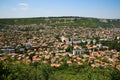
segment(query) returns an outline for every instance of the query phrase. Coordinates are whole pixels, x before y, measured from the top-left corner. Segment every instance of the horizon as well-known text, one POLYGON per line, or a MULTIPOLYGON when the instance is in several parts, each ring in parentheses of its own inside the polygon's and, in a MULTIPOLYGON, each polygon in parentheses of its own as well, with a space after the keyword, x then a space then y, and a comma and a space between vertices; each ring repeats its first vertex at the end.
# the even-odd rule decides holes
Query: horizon
POLYGON ((58 1, 52 0, 43 0, 39 1, 27 0, 20 0, 22 1, 16 0, 3 0, 5 1, 1 1, 0 6, 0 11, 1 11, 0 15, 0 19, 9 18, 30 18, 47 17, 59 17, 70 16, 84 17, 91 18, 108 19, 120 19, 120 9, 119 11, 120 4, 120 0, 98 0, 100 1, 92 0, 68 0, 70 1, 66 0, 67 1, 63 0, 58 1))
POLYGON ((0 18, 1 19, 28 19, 33 18, 31 19, 38 18, 63 18, 61 17, 70 18, 68 17, 72 18, 70 17, 77 18, 75 17, 80 18, 86 18, 99 19, 106 19, 110 20, 108 19, 117 20, 118 19, 119 21, 120 18, 103 18, 91 17, 87 17, 75 16, 39 16, 41 17, 37 16, 39 17, 17 17, 5 18, 0 18))

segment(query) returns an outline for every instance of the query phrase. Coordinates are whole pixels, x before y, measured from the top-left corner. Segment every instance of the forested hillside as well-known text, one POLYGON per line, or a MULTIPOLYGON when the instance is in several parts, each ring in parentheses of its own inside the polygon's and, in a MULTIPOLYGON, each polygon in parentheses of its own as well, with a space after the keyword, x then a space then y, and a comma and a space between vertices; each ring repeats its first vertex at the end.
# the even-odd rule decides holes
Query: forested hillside
POLYGON ((74 17, 45 17, 31 18, 19 18, 9 19, 11 18, 7 19, 0 19, 0 25, 11 25, 16 24, 16 25, 31 24, 40 24, 50 26, 79 26, 90 27, 94 28, 92 27, 100 27, 98 26, 103 27, 120 27, 120 19, 102 19, 92 18, 80 17, 76 17, 72 16, 74 17))
POLYGON ((113 68, 97 68, 93 69, 87 64, 83 64, 85 65, 79 66, 74 64, 74 65, 69 66, 66 64, 65 64, 58 68, 51 67, 47 64, 37 63, 32 63, 29 65, 24 63, 18 64, 15 65, 14 63, 12 64, 7 61, 8 62, 1 62, 0 60, 0 80, 119 80, 120 78, 119 73, 120 75, 120 71, 117 70, 113 68))

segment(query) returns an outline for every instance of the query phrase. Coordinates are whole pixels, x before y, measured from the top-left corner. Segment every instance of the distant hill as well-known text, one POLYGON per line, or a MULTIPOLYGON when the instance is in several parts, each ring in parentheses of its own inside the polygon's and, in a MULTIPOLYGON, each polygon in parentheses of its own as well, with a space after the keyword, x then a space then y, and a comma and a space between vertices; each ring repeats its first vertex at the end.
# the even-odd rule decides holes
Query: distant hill
POLYGON ((7 19, 0 19, 0 25, 15 25, 13 24, 17 25, 21 25, 34 24, 38 24, 50 26, 79 26, 88 27, 92 27, 92 28, 101 26, 102 27, 120 27, 120 19, 102 19, 94 18, 80 17, 69 16, 67 17, 45 17, 31 18, 17 18, 9 19, 11 18, 7 19))

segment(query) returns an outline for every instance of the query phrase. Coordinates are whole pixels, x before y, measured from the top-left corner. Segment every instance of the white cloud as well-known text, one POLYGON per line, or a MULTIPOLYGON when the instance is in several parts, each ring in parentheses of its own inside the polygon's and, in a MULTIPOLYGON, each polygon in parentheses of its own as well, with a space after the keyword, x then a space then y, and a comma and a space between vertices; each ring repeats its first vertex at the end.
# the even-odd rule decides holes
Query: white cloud
POLYGON ((26 3, 20 3, 17 5, 19 5, 21 10, 25 11, 28 10, 29 5, 26 3))

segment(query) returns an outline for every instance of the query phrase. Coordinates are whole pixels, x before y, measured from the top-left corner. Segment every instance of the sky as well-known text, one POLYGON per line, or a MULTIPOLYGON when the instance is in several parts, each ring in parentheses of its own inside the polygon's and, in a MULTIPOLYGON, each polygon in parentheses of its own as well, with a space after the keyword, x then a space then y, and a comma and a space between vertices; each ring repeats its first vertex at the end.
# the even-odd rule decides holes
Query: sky
POLYGON ((120 19, 120 0, 0 0, 0 18, 16 18, 33 17, 53 17, 62 16, 71 16, 88 17, 101 18, 116 19, 120 19))

